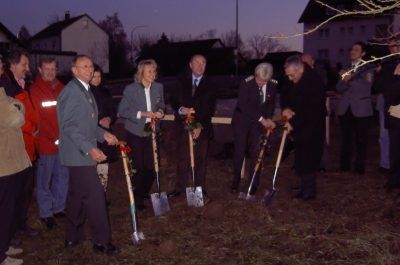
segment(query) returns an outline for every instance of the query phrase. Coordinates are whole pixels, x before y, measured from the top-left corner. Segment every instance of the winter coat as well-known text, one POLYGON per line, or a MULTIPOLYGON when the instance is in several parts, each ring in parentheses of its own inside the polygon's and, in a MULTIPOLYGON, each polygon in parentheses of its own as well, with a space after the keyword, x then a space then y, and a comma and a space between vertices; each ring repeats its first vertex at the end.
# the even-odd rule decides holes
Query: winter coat
POLYGON ((22 134, 21 127, 25 122, 24 117, 24 105, 19 101, 6 95, 4 88, 0 87, 0 144, 1 148, 0 157, 0 177, 6 176, 20 172, 31 165, 30 159, 25 149, 24 142, 22 134))

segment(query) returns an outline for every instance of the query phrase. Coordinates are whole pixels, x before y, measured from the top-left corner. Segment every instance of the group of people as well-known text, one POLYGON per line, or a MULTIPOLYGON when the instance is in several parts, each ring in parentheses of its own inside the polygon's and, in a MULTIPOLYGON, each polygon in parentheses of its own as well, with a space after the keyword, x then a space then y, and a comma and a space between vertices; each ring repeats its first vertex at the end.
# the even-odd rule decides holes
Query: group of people
MULTIPOLYGON (((86 220, 90 223, 93 249, 98 252, 112 254, 119 251, 112 243, 106 196, 108 177, 108 163, 118 159, 117 146, 119 142, 111 129, 117 117, 123 118, 127 144, 132 150, 132 162, 136 173, 133 180, 137 210, 143 210, 155 177, 153 159, 151 132, 158 129, 160 120, 164 117, 165 109, 163 85, 157 81, 157 63, 151 59, 140 61, 133 83, 127 85, 117 109, 109 91, 102 86, 102 71, 87 54, 74 57, 71 68, 73 78, 64 86, 57 78, 57 62, 52 58, 42 58, 38 67, 38 75, 32 83, 25 81, 29 66, 29 55, 26 51, 18 49, 10 52, 7 59, 0 57, 0 143, 4 148, 0 155, 0 210, 3 214, 0 220, 0 265, 22 264, 23 260, 11 257, 23 253, 20 244, 20 234, 37 236, 38 232, 27 224, 27 213, 33 193, 35 175, 37 203, 41 220, 51 230, 57 223, 56 218, 65 218, 65 248, 79 247, 85 239, 84 228, 86 220)), ((287 57, 284 67, 286 77, 280 85, 273 77, 273 66, 268 63, 260 63, 255 69, 253 74, 241 82, 232 121, 235 148, 233 160, 234 164, 231 193, 239 192, 244 158, 249 160, 248 185, 251 178, 260 146, 260 137, 277 126, 273 116, 276 108, 277 94, 280 94, 281 117, 285 130, 292 134, 294 151, 294 170, 301 184, 295 197, 307 201, 316 198, 316 177, 321 165, 321 159, 326 151, 325 137, 326 97, 326 82, 314 68, 314 60, 309 54, 287 57)), ((365 174, 365 165, 369 118, 373 113, 371 98, 372 85, 376 86, 381 94, 382 125, 380 143, 387 143, 386 151, 381 152, 383 160, 391 162, 384 165, 391 173, 386 188, 391 189, 400 187, 400 93, 397 88, 400 78, 400 66, 397 55, 383 61, 379 67, 364 65, 362 59, 366 52, 366 45, 357 41, 350 51, 351 66, 339 74, 343 76, 337 84, 337 91, 340 95, 336 112, 340 120, 342 135, 340 170, 347 171, 351 169, 352 159, 352 144, 355 138, 356 148, 354 170, 359 174, 365 174), (384 138, 385 127, 389 130, 384 138)), ((170 93, 170 103, 175 115, 174 129, 177 161, 175 188, 167 194, 170 198, 184 196, 190 174, 189 144, 188 131, 195 142, 195 186, 201 186, 204 197, 208 197, 206 179, 208 150, 213 134, 212 117, 215 111, 217 98, 215 86, 206 73, 207 61, 204 55, 194 54, 188 63, 190 71, 177 79, 176 85, 170 93)), ((257 172, 250 193, 255 195, 261 174, 257 172)), ((399 52, 399 44, 392 42, 389 47, 392 53, 399 52)))

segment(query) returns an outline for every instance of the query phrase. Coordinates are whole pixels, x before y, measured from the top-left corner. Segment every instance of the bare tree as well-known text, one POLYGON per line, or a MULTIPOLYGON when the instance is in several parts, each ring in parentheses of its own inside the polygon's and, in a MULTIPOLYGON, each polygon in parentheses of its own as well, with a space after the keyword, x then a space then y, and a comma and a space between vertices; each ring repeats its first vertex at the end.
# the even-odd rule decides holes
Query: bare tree
MULTIPOLYGON (((226 47, 236 47, 236 31, 232 30, 231 30, 221 34, 220 38, 226 47)), ((238 40, 238 50, 241 51, 243 50, 243 42, 240 34, 239 33, 238 40)))
POLYGON ((279 52, 286 51, 289 49, 288 48, 277 40, 257 34, 255 34, 248 38, 246 47, 248 50, 252 58, 256 58, 257 59, 262 58, 266 54, 270 52, 279 52))

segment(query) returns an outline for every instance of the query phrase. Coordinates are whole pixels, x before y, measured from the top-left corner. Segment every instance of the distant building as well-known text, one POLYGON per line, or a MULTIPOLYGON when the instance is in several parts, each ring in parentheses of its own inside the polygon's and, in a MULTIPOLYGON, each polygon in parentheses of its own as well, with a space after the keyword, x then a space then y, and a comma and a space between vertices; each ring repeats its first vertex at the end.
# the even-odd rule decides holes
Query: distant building
POLYGON ((207 73, 211 75, 216 75, 233 74, 235 71, 235 63, 234 48, 229 47, 225 47, 220 39, 214 39, 196 40, 177 42, 170 42, 164 34, 159 41, 155 44, 143 49, 137 60, 137 62, 144 59, 155 59, 158 65, 160 74, 167 76, 176 75, 184 72, 189 66, 188 64, 191 57, 195 54, 203 54, 207 59, 207 73))
POLYGON ((20 46, 20 42, 16 36, 4 25, 0 22, 0 53, 6 54, 7 53, 11 50, 19 46, 20 46))
MULTIPOLYGON (((332 65, 340 64, 346 66, 349 62, 348 53, 355 41, 365 41, 377 38, 381 38, 387 36, 389 26, 394 24, 397 31, 398 15, 390 14, 386 15, 362 16, 348 16, 332 20, 328 23, 311 34, 305 35, 303 39, 304 43, 304 52, 313 55, 316 59, 328 61, 332 65)), ((334 16, 336 12, 312 0, 310 0, 302 14, 298 22, 304 24, 304 32, 313 28, 330 17, 334 16)), ((325 0, 324 2, 340 10, 362 10, 362 7, 358 5, 356 0, 325 0)))
POLYGON ((40 51, 39 53, 44 53, 48 52, 55 53, 61 56, 71 56, 73 54, 84 54, 88 55, 102 68, 105 73, 109 73, 109 36, 89 15, 85 14, 71 18, 68 11, 64 20, 54 23, 50 25, 33 36, 30 40, 31 48, 33 53, 40 51))

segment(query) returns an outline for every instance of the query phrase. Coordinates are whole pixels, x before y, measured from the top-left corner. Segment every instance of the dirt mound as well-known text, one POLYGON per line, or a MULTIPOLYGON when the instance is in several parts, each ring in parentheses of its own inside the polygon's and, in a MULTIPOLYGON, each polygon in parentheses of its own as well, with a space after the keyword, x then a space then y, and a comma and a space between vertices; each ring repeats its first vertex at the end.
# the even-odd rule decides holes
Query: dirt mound
POLYGON ((204 210, 203 213, 203 217, 206 219, 210 220, 219 219, 223 218, 225 210, 223 204, 220 202, 211 202, 210 204, 206 205, 204 210))

